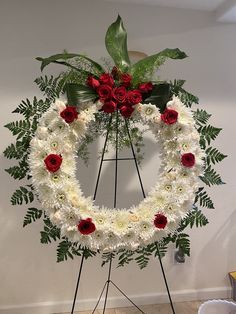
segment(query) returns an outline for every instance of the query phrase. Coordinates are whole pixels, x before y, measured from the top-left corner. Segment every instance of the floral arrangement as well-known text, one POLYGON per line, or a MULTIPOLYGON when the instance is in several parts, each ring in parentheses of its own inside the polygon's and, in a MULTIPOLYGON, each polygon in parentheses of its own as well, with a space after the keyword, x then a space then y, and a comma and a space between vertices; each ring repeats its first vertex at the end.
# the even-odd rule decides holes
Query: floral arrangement
MULTIPOLYGON (((12 144, 3 152, 7 158, 19 160, 19 165, 5 170, 15 179, 29 179, 31 183, 21 187, 13 194, 11 201, 13 205, 33 202, 35 198, 41 202, 41 210, 34 207, 29 208, 24 220, 24 226, 43 217, 44 229, 41 233, 41 243, 47 243, 61 238, 58 249, 58 262, 77 255, 93 256, 98 252, 103 252, 104 264, 113 256, 118 255, 120 267, 135 258, 140 267, 145 267, 152 253, 163 257, 170 242, 174 242, 185 254, 189 255, 189 242, 188 235, 182 231, 189 226, 204 226, 209 222, 198 206, 214 208, 212 200, 199 182, 203 182, 209 186, 223 183, 220 177, 211 166, 227 157, 209 145, 222 130, 206 124, 211 116, 204 110, 192 110, 191 105, 198 102, 197 98, 183 89, 184 81, 164 82, 153 79, 154 70, 164 63, 167 58, 182 59, 186 57, 185 53, 177 49, 166 49, 159 53, 143 59, 131 66, 127 50, 127 35, 120 16, 108 29, 105 40, 107 50, 116 65, 106 70, 101 65, 85 56, 66 52, 46 58, 37 58, 41 63, 41 69, 51 63, 61 64, 70 69, 56 78, 40 77, 35 81, 46 96, 45 100, 24 101, 14 112, 22 114, 25 119, 5 125, 17 138, 16 144, 12 144), (86 148, 94 134, 102 135, 109 127, 112 135, 114 124, 107 124, 116 115, 119 129, 122 133, 122 123, 126 123, 129 127, 132 141, 136 142, 137 154, 142 142, 141 132, 137 126, 139 122, 152 132, 162 149, 161 157, 162 161, 161 172, 158 181, 145 199, 139 204, 128 209, 113 210, 105 207, 100 208, 94 204, 93 200, 84 196, 77 178, 75 160, 78 155, 86 158, 86 148)), ((120 138, 119 148, 127 144, 125 132, 120 138)), ((112 144, 115 139, 111 136, 109 140, 112 144)))

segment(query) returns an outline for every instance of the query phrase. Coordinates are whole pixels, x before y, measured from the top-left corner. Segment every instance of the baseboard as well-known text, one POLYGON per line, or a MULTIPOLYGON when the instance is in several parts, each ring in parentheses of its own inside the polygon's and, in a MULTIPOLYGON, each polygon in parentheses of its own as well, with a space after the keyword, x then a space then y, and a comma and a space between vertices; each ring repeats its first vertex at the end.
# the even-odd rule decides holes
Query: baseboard
MULTIPOLYGON (((38 303, 9 306, 0 306, 0 314, 48 314, 57 313, 70 312, 72 303, 72 301, 65 301, 63 302, 44 302, 38 303)), ((192 301, 196 300, 221 299, 231 298, 231 289, 227 287, 217 287, 219 288, 214 288, 195 290, 190 290, 172 291, 171 294, 174 302, 192 301)), ((166 293, 160 293, 156 294, 137 295, 129 296, 137 305, 142 305, 164 303, 168 303, 168 298, 166 293)), ((107 306, 109 308, 130 306, 131 304, 125 299, 121 296, 122 297, 112 297, 108 299, 107 306)), ((85 300, 81 300, 76 303, 76 310, 88 310, 93 309, 98 299, 87 299, 85 300)), ((100 306, 102 306, 102 300, 100 306)))

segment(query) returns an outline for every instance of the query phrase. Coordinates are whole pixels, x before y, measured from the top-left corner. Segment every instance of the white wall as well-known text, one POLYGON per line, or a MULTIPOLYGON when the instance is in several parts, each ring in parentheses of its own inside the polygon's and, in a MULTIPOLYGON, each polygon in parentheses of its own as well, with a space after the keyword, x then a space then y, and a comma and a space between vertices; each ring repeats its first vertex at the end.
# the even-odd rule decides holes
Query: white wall
MULTIPOLYGON (((90 57, 95 58, 105 55, 104 36, 108 25, 114 21, 118 12, 122 16, 129 34, 129 50, 139 50, 150 54, 168 47, 178 47, 190 55, 188 59, 181 61, 169 61, 160 72, 161 78, 187 78, 187 88, 200 97, 201 105, 214 114, 212 123, 225 129, 216 141, 216 146, 229 156, 221 165, 217 166, 227 185, 210 189, 216 206, 216 210, 206 210, 210 223, 205 229, 191 231, 192 249, 191 257, 184 265, 173 265, 172 252, 165 258, 164 263, 170 287, 176 300, 215 297, 227 297, 229 289, 228 272, 236 269, 235 242, 236 238, 235 183, 235 119, 236 113, 235 100, 236 40, 236 25, 215 24, 211 14, 205 12, 142 6, 118 5, 96 1, 56 1, 36 0, 6 1, 1 0, 0 5, 0 80, 1 126, 15 119, 11 112, 23 98, 40 94, 32 81, 40 74, 39 63, 33 59, 37 56, 46 56, 62 51, 65 47, 68 51, 87 53, 90 57)), ((68 310, 73 294, 80 258, 56 265, 56 245, 42 246, 39 240, 40 223, 36 223, 25 229, 21 228, 25 207, 11 207, 9 200, 11 194, 18 185, 2 170, 1 174, 0 220, 0 313, 27 313, 27 306, 32 305, 31 313, 50 313, 68 310)), ((140 272, 134 263, 123 269, 113 269, 112 277, 129 295, 133 295, 138 303, 164 301, 165 290, 157 259, 151 262, 148 268, 140 272)), ((91 299, 96 300, 107 274, 107 268, 100 268, 100 258, 95 258, 85 263, 79 295, 83 307, 91 307, 91 299)), ((122 172, 120 197, 127 206, 139 200, 134 168, 126 167, 122 172)), ((153 169, 158 167, 152 138, 148 138, 146 156, 142 170, 144 184, 147 191, 155 180, 153 169)), ((96 151, 97 147, 96 142, 93 146, 93 163, 90 169, 86 170, 82 167, 80 176, 86 192, 92 194, 96 172, 96 151)), ((2 152, 12 139, 7 129, 1 127, 1 136, 0 147, 2 152)), ((9 167, 11 163, 3 158, 1 153, 1 169, 9 167)), ((48 73, 52 73, 57 68, 53 67, 48 68, 48 73)), ((121 301, 113 299, 113 304, 121 305, 121 301)), ((115 297, 116 293, 111 289, 110 296, 115 297)), ((107 168, 106 173, 112 175, 111 169, 107 168)), ((105 179, 104 186, 109 186, 109 181, 105 179)))

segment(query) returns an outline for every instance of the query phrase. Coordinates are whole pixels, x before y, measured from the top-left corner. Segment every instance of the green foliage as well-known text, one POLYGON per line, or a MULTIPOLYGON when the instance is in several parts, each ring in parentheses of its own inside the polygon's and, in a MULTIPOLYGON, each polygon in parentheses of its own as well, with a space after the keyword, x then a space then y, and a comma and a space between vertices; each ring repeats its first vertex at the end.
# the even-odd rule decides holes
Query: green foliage
POLYGON ((170 82, 171 87, 171 91, 172 95, 178 96, 183 103, 188 107, 192 107, 193 104, 198 104, 199 102, 199 98, 190 93, 186 91, 183 87, 185 80, 175 80, 172 82, 170 82))
POLYGON ((103 267, 105 265, 110 262, 110 260, 115 258, 116 255, 115 252, 104 252, 106 253, 102 253, 102 262, 101 266, 103 267))
POLYGON ((187 57, 187 55, 182 51, 177 48, 173 49, 168 48, 156 54, 147 57, 139 61, 133 65, 132 65, 131 69, 131 73, 133 77, 133 84, 136 85, 141 82, 149 81, 154 71, 155 70, 165 63, 165 62, 168 58, 175 59, 182 59, 187 57))
POLYGON ((11 197, 11 204, 14 205, 22 205, 24 203, 26 204, 30 203, 34 201, 34 195, 31 189, 27 188, 29 187, 28 185, 26 189, 26 187, 20 186, 20 188, 15 191, 11 197))
POLYGON ((69 103, 75 105, 79 105, 79 104, 84 102, 93 101, 97 98, 98 98, 96 91, 86 86, 80 84, 72 83, 67 83, 65 89, 66 87, 66 91, 68 102, 69 103))
POLYGON ((201 109, 197 109, 197 110, 193 112, 193 116, 195 120, 198 125, 206 124, 211 116, 211 114, 207 113, 206 110, 201 109))
POLYGON ((210 209, 214 209, 214 205, 212 200, 211 199, 208 195, 206 191, 205 192, 203 187, 199 188, 199 189, 196 194, 195 201, 194 203, 200 202, 199 203, 201 207, 205 207, 210 209))
POLYGON ((30 131, 30 124, 29 120, 19 120, 19 121, 8 123, 10 124, 5 125, 5 127, 9 129, 12 132, 13 136, 17 135, 17 137, 16 139, 18 140, 24 136, 24 135, 30 131))
POLYGON ((127 46, 127 33, 124 27, 123 22, 120 16, 118 14, 117 20, 109 26, 109 27, 106 33, 105 40, 106 49, 113 60, 116 66, 122 71, 126 71, 130 68, 130 63, 127 46))
POLYGON ((40 232, 41 236, 41 243, 43 244, 47 244, 52 242, 52 240, 55 241, 58 239, 60 239, 60 229, 54 225, 52 223, 48 217, 47 216, 44 220, 43 218, 44 226, 43 231, 40 232))
POLYGON ((152 92, 150 96, 144 100, 144 103, 151 103, 157 106, 160 110, 160 112, 163 112, 166 107, 166 103, 169 101, 170 97, 170 84, 166 83, 162 83, 158 84, 155 84, 153 88, 152 92))
MULTIPOLYGON (((54 63, 64 65, 83 74, 84 72, 85 71, 80 68, 78 68, 74 66, 66 61, 64 60, 71 60, 69 59, 79 58, 84 60, 89 63, 89 64, 91 68, 91 72, 96 75, 98 75, 104 72, 104 70, 101 65, 100 65, 91 59, 83 55, 64 52, 65 53, 53 55, 49 57, 45 58, 38 57, 35 59, 41 62, 41 72, 48 65, 52 63, 54 63)), ((90 72, 86 73, 89 74, 90 72)))
POLYGON ((222 180, 219 174, 217 174, 215 170, 209 166, 205 169, 203 176, 200 176, 200 178, 206 185, 210 186, 214 185, 218 185, 225 184, 222 180))
POLYGON ((73 259, 73 255, 70 251, 71 247, 72 247, 72 243, 66 239, 66 240, 61 241, 58 245, 57 250, 57 262, 60 262, 65 261, 69 258, 73 259))
POLYGON ((23 227, 25 227, 27 225, 32 223, 33 222, 34 222, 42 217, 43 211, 36 208, 28 208, 27 212, 24 218, 23 227))
POLYGON ((177 235, 176 244, 176 248, 177 248, 181 249, 184 254, 188 256, 190 256, 190 244, 189 235, 184 233, 181 233, 177 235))
POLYGON ((211 141, 216 139, 217 135, 218 136, 222 129, 221 128, 217 128, 210 125, 206 125, 204 126, 200 126, 198 129, 199 134, 200 132, 200 144, 203 149, 205 149, 207 144, 210 145, 211 141))
POLYGON ((118 267, 123 267, 127 264, 128 264, 134 259, 133 256, 135 253, 134 251, 128 250, 120 250, 118 253, 118 267))
POLYGON ((24 116, 26 120, 36 120, 42 116, 42 114, 48 110, 50 104, 49 103, 47 100, 39 100, 35 97, 34 97, 32 102, 28 99, 22 101, 18 107, 12 112, 14 113, 18 113, 24 116))
POLYGON ((211 163, 215 164, 221 162, 225 157, 226 159, 227 155, 225 155, 220 152, 215 148, 211 147, 208 147, 205 152, 206 154, 206 163, 209 167, 210 163, 211 163))
POLYGON ((150 258, 152 254, 155 249, 155 245, 154 244, 150 244, 145 247, 141 248, 139 248, 136 250, 137 256, 135 259, 136 262, 140 268, 141 269, 145 268, 148 264, 150 258))

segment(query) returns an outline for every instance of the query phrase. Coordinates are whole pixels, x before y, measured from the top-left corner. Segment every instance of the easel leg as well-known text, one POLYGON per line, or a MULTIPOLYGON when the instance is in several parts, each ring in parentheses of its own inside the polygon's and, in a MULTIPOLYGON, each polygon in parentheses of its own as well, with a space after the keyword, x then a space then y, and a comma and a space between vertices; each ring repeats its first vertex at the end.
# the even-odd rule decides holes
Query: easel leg
POLYGON ((78 291, 80 280, 81 275, 84 261, 84 255, 83 253, 81 260, 79 272, 76 286, 74 297, 73 303, 72 307, 71 314, 75 313, 74 312, 75 305, 78 291))
POLYGON ((103 310, 103 314, 105 313, 107 301, 108 294, 110 282, 111 274, 112 258, 111 256, 110 260, 109 267, 108 275, 107 284, 105 297, 103 310))

